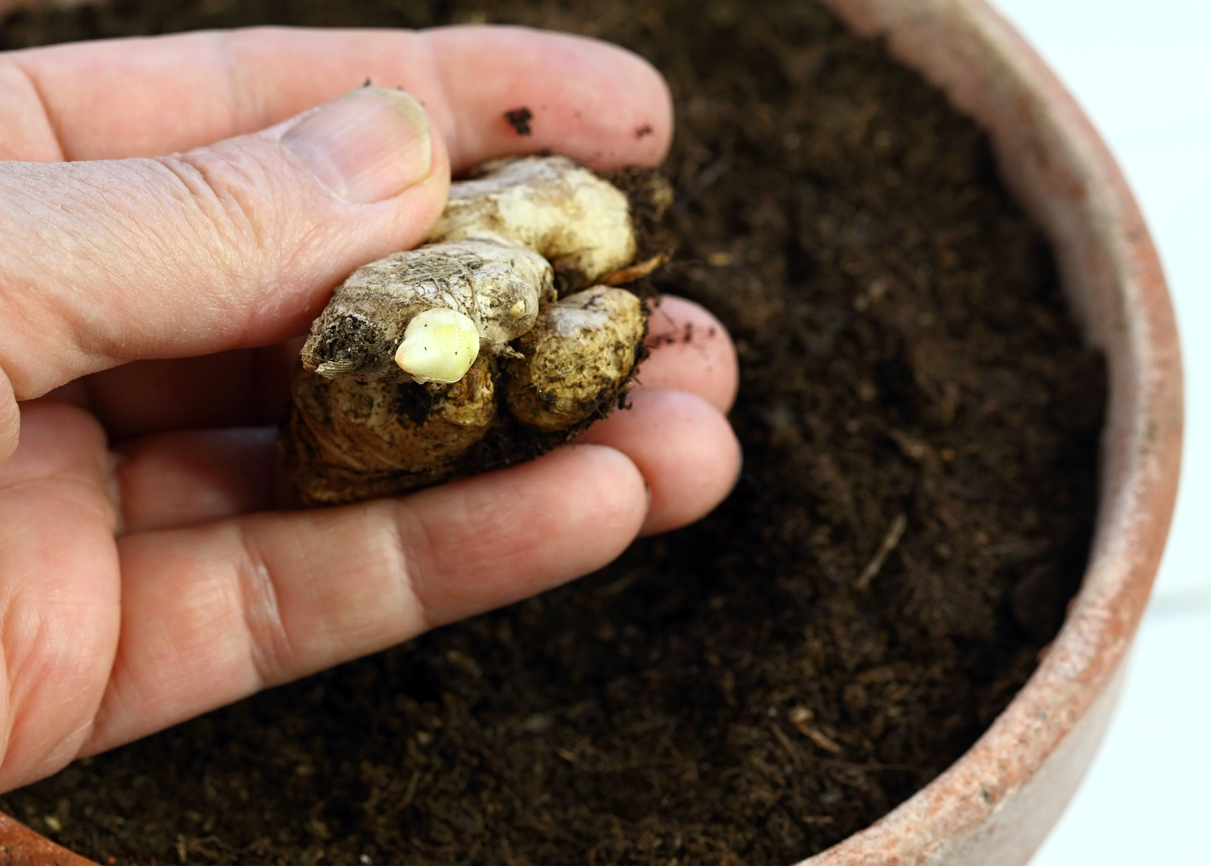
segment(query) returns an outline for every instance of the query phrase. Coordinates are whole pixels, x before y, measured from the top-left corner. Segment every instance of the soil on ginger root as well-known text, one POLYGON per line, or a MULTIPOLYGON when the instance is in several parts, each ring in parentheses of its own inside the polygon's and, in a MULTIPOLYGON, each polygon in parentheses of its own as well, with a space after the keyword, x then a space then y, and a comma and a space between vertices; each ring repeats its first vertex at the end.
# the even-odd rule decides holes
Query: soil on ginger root
POLYGON ((742 391, 732 418, 745 450, 744 476, 728 502, 697 526, 637 544, 609 569, 555 592, 426 636, 407 645, 270 692, 69 769, 0 801, 6 812, 103 863, 268 863, 789 864, 860 830, 935 776, 971 744, 1030 674, 1082 572, 1092 520, 1104 370, 1068 324, 1047 247, 999 187, 985 138, 932 91, 807 1, 616 0, 590 4, 486 2, 293 3, 205 0, 191 4, 119 3, 109 8, 9 17, 0 34, 7 47, 47 40, 254 23, 417 25, 486 20, 550 26, 612 39, 647 55, 671 80, 680 122, 668 169, 680 193, 671 217, 681 251, 657 284, 711 306, 737 337, 742 367, 742 391))

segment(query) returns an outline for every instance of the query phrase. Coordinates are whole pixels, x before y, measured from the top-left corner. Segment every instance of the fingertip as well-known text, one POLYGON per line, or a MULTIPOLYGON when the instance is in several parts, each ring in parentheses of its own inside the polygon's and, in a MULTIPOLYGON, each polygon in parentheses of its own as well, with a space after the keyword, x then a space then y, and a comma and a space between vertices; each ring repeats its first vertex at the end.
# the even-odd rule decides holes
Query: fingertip
POLYGON ((739 387, 739 369, 735 346, 725 326, 707 308, 687 299, 665 294, 649 305, 649 332, 646 342, 652 353, 637 370, 636 381, 642 387, 678 389, 698 395, 721 413, 727 413, 733 404, 739 387))
POLYGON ((440 28, 424 32, 450 103, 462 106, 461 115, 443 118, 451 144, 453 166, 456 174, 489 158, 551 149, 600 170, 658 165, 667 153, 673 135, 673 103, 669 86, 651 63, 625 48, 592 38, 512 26, 484 25, 440 28))
POLYGON ((649 510, 644 476, 630 457, 614 448, 591 444, 574 444, 520 465, 423 491, 400 500, 412 538, 442 540, 415 550, 423 565, 417 573, 442 576, 440 581, 425 580, 418 592, 432 618, 430 625, 448 622, 532 596, 603 567, 622 553, 640 532, 649 510))
MULTIPOLYGON (((565 485, 572 484, 577 489, 571 494, 583 510, 579 512, 587 530, 601 533, 601 552, 594 557, 595 565, 580 572, 585 573, 605 565, 621 554, 637 535, 648 514, 650 502, 650 490, 642 471, 626 453, 611 447, 586 443, 573 443, 546 456, 551 465, 546 469, 565 485), (583 467, 567 472, 564 465, 575 462, 583 467)), ((571 532, 565 540, 571 550, 584 544, 579 532, 571 532)), ((562 515, 555 519, 561 525, 566 524, 562 515)))
POLYGON ((599 169, 614 169, 634 166, 654 168, 663 162, 670 148, 675 124, 673 97, 667 81, 657 68, 644 57, 620 46, 591 38, 572 36, 579 49, 577 60, 591 53, 596 54, 585 67, 590 73, 596 73, 589 83, 597 82, 598 97, 608 100, 594 119, 597 123, 614 122, 613 131, 621 141, 617 150, 596 150, 585 155, 585 163, 599 169), (625 109, 615 118, 610 118, 611 110, 616 104, 625 109))
POLYGON ((652 459, 661 461, 661 470, 653 473, 651 507, 638 535, 646 536, 667 532, 693 523, 710 513, 727 497, 737 481, 741 460, 740 445, 726 420, 710 406, 693 395, 686 394, 687 398, 699 403, 680 420, 685 428, 693 431, 694 436, 682 440, 673 448, 662 448, 652 459))
POLYGON ((279 141, 339 201, 368 204, 389 199, 429 177, 433 168, 433 137, 427 113, 416 99, 402 91, 389 88, 364 86, 357 88, 268 132, 272 135, 281 130, 279 141))
POLYGON ((586 432, 578 442, 604 445, 622 452, 638 468, 650 490, 650 507, 638 534, 650 535, 678 528, 700 519, 722 502, 736 482, 741 458, 740 446, 726 419, 714 406, 698 395, 673 389, 645 389, 632 393, 632 409, 615 413, 586 432))

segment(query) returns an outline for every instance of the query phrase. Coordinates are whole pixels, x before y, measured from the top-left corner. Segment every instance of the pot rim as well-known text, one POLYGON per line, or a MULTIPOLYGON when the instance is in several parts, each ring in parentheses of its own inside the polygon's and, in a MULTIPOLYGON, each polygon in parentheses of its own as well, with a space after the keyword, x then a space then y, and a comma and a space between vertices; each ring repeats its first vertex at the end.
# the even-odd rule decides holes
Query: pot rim
POLYGON ((984 0, 821 0, 858 34, 882 39, 891 55, 947 94, 955 108, 973 117, 990 135, 1004 182, 1053 243, 1072 313, 1088 342, 1106 352, 1110 382, 1107 418, 1101 439, 1099 508, 1088 568, 1061 630, 1027 684, 968 752, 919 792, 871 826, 804 862, 816 866, 862 863, 1025 863, 1044 839, 1090 763, 1116 700, 1127 654, 1160 562, 1176 498, 1182 439, 1182 373, 1175 319, 1160 262, 1136 201, 1110 151, 1072 96, 1022 36, 984 0))

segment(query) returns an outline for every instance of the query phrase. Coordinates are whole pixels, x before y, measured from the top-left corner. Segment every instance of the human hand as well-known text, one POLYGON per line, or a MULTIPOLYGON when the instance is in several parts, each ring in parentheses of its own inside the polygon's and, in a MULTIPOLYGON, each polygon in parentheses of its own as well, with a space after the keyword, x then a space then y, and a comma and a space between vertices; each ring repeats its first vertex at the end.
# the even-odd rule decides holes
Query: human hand
POLYGON ((102 751, 267 687, 397 643, 433 627, 543 591, 609 562, 639 533, 666 530, 700 517, 725 495, 736 475, 739 451, 725 417, 737 384, 735 354, 719 323, 690 303, 669 298, 653 317, 654 331, 678 332, 688 322, 706 340, 661 342, 641 372, 632 412, 617 413, 570 446, 529 463, 397 499, 317 511, 282 511, 275 428, 285 409, 298 340, 339 280, 360 264, 419 242, 444 203, 449 175, 496 156, 551 148, 602 169, 661 160, 673 127, 667 91, 651 67, 617 49, 584 40, 513 29, 469 28, 424 33, 255 30, 73 45, 0 55, 0 160, 0 223, 0 459, 0 738, 0 791, 35 781, 80 756, 102 751), (502 114, 523 105, 534 112, 533 135, 520 138, 502 114), (343 94, 366 78, 412 93, 424 106, 376 87, 343 94))

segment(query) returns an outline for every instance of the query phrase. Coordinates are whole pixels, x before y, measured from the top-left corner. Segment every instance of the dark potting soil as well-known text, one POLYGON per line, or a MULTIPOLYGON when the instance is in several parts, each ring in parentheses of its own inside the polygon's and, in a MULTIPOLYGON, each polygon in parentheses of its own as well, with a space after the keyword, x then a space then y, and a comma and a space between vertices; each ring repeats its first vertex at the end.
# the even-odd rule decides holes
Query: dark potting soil
POLYGON ((92 760, 1 799, 4 810, 101 863, 646 863, 788 864, 863 828, 926 783, 968 747, 1028 677, 1081 576, 1092 523, 1105 372, 1068 323, 1047 246, 999 186, 986 138, 925 85, 805 0, 614 0, 592 3, 210 0, 183 3, 148 0, 64 13, 15 14, 0 29, 3 47, 91 37, 261 23, 421 26, 455 21, 517 22, 582 32, 619 42, 647 56, 668 76, 678 103, 678 132, 667 168, 679 192, 670 219, 681 249, 657 284, 710 305, 736 335, 742 368, 741 394, 732 419, 745 447, 745 474, 729 500, 701 524, 636 545, 609 569, 561 589, 255 698, 92 760))

